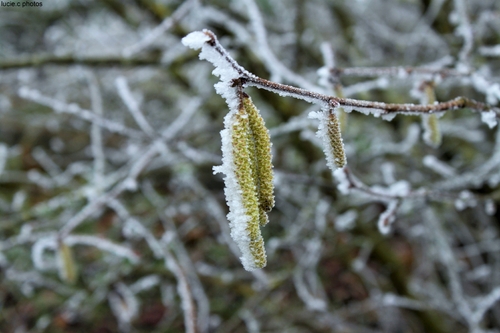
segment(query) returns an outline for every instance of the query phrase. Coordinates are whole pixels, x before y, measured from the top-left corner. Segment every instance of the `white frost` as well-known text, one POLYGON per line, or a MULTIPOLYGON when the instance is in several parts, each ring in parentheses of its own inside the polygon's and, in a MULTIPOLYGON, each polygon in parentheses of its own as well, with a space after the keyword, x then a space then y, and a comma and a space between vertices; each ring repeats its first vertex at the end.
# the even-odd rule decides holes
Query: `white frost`
POLYGON ((492 216, 496 213, 496 206, 493 200, 490 199, 485 202, 485 211, 487 215, 492 216))
POLYGON ((195 50, 202 48, 203 44, 211 39, 210 38, 210 37, 204 33, 200 31, 195 31, 182 38, 181 42, 185 46, 195 50))
POLYGON ((474 207, 477 205, 477 201, 473 194, 469 191, 465 190, 459 193, 459 197, 456 199, 454 203, 455 207, 458 211, 462 211, 468 207, 474 207))
POLYGON ((344 168, 334 170, 333 175, 338 182, 337 189, 343 194, 348 194, 351 186, 346 174, 344 168))
POLYGON ((354 210, 349 210, 344 213, 340 215, 338 215, 334 222, 335 224, 335 229, 340 232, 349 230, 353 228, 356 220, 358 216, 358 213, 354 210))
POLYGON ((214 68, 212 74, 219 77, 221 82, 214 84, 216 92, 226 100, 230 110, 236 109, 239 103, 236 95, 235 90, 232 86, 232 80, 240 77, 242 73, 250 74, 246 70, 233 61, 228 61, 224 55, 219 52, 222 52, 205 42, 212 40, 206 29, 203 32, 199 31, 192 32, 182 39, 182 43, 186 46, 195 49, 201 49, 199 56, 200 60, 206 60, 213 64, 214 68))
POLYGON ((398 206, 398 201, 396 200, 392 200, 394 201, 390 201, 385 211, 379 216, 378 223, 378 228, 381 234, 385 234, 384 235, 389 233, 391 229, 391 225, 395 220, 395 212, 398 206))
POLYGON ((456 175, 456 172, 454 168, 436 158, 435 156, 430 155, 426 155, 423 159, 422 161, 425 166, 444 177, 452 177, 456 175))
POLYGON ((486 123, 489 127, 490 128, 492 128, 496 126, 497 124, 496 115, 494 111, 489 111, 487 112, 482 112, 481 114, 481 118, 482 122, 486 123))

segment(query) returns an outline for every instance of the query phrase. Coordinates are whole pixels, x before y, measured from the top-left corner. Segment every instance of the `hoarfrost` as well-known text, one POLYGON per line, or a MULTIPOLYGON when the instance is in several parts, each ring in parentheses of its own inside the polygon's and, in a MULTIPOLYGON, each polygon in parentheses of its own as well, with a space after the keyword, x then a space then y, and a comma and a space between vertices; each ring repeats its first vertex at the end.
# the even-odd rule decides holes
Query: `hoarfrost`
POLYGON ((458 197, 455 201, 454 203, 455 207, 458 211, 461 211, 469 207, 474 207, 477 205, 477 201, 473 194, 469 191, 465 190, 460 192, 458 197))
POLYGON ((181 40, 183 44, 184 45, 192 49, 197 50, 201 48, 202 48, 203 44, 210 40, 210 37, 204 33, 200 31, 196 31, 191 33, 186 36, 181 40))
POLYGON ((496 113, 493 111, 490 111, 486 112, 482 112, 481 114, 481 118, 482 122, 486 123, 489 127, 490 128, 494 128, 497 124, 496 113))
POLYGON ((0 143, 0 175, 3 173, 6 163, 8 156, 8 146, 2 143, 0 143))
POLYGON ((54 251, 57 247, 57 243, 55 237, 44 237, 35 242, 32 247, 31 255, 33 264, 37 269, 41 270, 54 269, 56 266, 54 261, 48 261, 44 258, 44 254, 47 248, 54 251))
POLYGON ((452 177, 456 175, 456 172, 454 168, 437 159, 435 156, 430 155, 426 155, 422 160, 424 165, 435 172, 445 177, 452 177))
POLYGON ((380 233, 385 235, 389 233, 391 229, 391 225, 395 220, 395 212, 398 206, 399 202, 397 200, 394 200, 390 201, 386 209, 379 217, 377 225, 380 232, 380 233))
POLYGON ((335 220, 335 229, 340 232, 349 230, 353 228, 356 220, 358 216, 358 213, 354 210, 349 210, 344 213, 340 215, 337 216, 335 220))
POLYGON ((485 210, 487 215, 492 216, 496 213, 496 205, 494 201, 490 199, 485 202, 485 210))
POLYGON ((340 169, 336 169, 333 173, 334 178, 336 179, 338 183, 337 188, 342 194, 348 194, 350 191, 351 186, 346 174, 345 169, 346 168, 338 168, 340 169))

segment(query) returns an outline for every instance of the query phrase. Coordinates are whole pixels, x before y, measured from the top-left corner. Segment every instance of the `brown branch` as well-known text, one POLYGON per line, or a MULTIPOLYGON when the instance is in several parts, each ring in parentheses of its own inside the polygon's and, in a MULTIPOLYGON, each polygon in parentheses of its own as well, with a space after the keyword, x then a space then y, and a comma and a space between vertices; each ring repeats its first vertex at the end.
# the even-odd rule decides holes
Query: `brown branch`
POLYGON ((269 81, 259 77, 247 71, 236 62, 222 46, 218 41, 214 33, 208 30, 203 31, 210 39, 205 43, 212 47, 240 75, 239 79, 247 85, 277 93, 282 96, 287 96, 305 100, 312 103, 328 104, 331 107, 342 107, 354 110, 360 109, 377 115, 392 114, 428 114, 439 113, 451 110, 469 108, 477 112, 481 112, 494 111, 500 119, 500 109, 492 107, 487 104, 463 97, 458 97, 449 101, 439 103, 424 105, 416 105, 411 103, 405 104, 399 104, 367 101, 336 97, 331 96, 287 85, 269 81))

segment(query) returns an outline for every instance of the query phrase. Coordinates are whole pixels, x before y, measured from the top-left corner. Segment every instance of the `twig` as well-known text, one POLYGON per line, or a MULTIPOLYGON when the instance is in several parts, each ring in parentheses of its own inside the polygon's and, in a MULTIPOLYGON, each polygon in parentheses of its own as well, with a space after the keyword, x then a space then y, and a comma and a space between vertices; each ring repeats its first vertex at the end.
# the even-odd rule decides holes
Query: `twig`
POLYGON ((136 179, 140 173, 151 161, 158 153, 157 145, 152 144, 149 149, 140 156, 130 168, 128 176, 111 190, 103 194, 97 198, 91 201, 75 215, 60 229, 59 233, 63 238, 66 236, 86 219, 98 210, 125 191, 131 188, 131 186, 135 184, 136 179))
POLYGON ((124 125, 105 119, 90 110, 84 109, 73 103, 67 104, 56 99, 42 95, 39 91, 25 87, 21 87, 18 92, 19 96, 23 98, 51 108, 57 113, 66 113, 74 115, 80 118, 91 122, 112 132, 122 134, 122 135, 134 138, 144 138, 144 133, 124 126, 124 125))
POLYGON ((400 67, 364 67, 342 68, 337 67, 330 69, 330 74, 333 79, 340 76, 363 77, 377 77, 386 76, 404 78, 410 76, 439 77, 443 79, 448 78, 464 77, 470 75, 469 73, 463 73, 453 69, 439 69, 428 67, 410 67, 412 66, 400 67))
POLYGON ((262 60, 272 75, 278 78, 282 77, 288 81, 303 88, 311 90, 319 90, 320 88, 313 85, 299 75, 298 75, 284 65, 274 54, 271 49, 267 40, 267 31, 264 25, 263 20, 257 5, 254 0, 243 0, 248 10, 248 14, 256 37, 256 49, 258 50, 257 54, 262 60))
POLYGON ((83 65, 93 67, 108 67, 117 66, 126 67, 149 66, 161 66, 161 59, 159 55, 155 56, 132 58, 125 58, 121 56, 111 56, 107 57, 103 56, 97 56, 81 57, 70 55, 63 56, 45 55, 36 55, 31 57, 22 59, 9 59, 0 61, 0 70, 18 69, 21 68, 38 67, 48 65, 58 65, 62 66, 77 65, 83 65))
POLYGON ((164 256, 165 266, 175 275, 177 282, 177 289, 179 296, 181 299, 182 308, 184 316, 185 331, 188 333, 198 333, 196 306, 194 302, 191 287, 188 281, 188 279, 181 265, 179 264, 174 256, 166 246, 164 252, 164 256))
POLYGON ((208 37, 204 44, 208 45, 226 61, 228 66, 239 75, 238 79, 233 81, 236 84, 240 84, 244 86, 254 86, 258 88, 274 92, 282 96, 287 96, 305 100, 311 103, 327 104, 331 107, 342 107, 347 111, 354 110, 366 113, 370 113, 377 116, 389 114, 413 114, 411 115, 440 113, 450 110, 469 108, 475 111, 480 112, 494 111, 498 118, 500 114, 500 110, 487 104, 464 97, 458 97, 452 100, 444 102, 427 105, 401 104, 365 101, 353 99, 335 97, 295 87, 274 82, 261 78, 247 71, 236 62, 222 46, 218 41, 214 33, 206 29, 202 32, 208 37))
MULTIPOLYGON (((91 148, 94 159, 93 172, 93 180, 96 187, 102 186, 103 179, 105 175, 105 166, 106 160, 104 152, 101 128, 96 122, 92 122, 91 133, 91 148)), ((92 109, 97 116, 102 117, 103 113, 103 104, 102 97, 98 81, 95 75, 89 71, 87 80, 88 79, 90 94, 92 109)))
POLYGON ((143 132, 147 134, 150 138, 154 138, 156 135, 155 131, 148 122, 140 109, 139 104, 133 96, 127 81, 125 77, 121 76, 115 79, 115 84, 119 94, 124 103, 136 122, 143 132))
POLYGON ((139 52, 144 49, 160 37, 164 33, 176 24, 180 20, 186 15, 187 15, 192 8, 198 5, 199 0, 187 0, 177 8, 175 12, 170 16, 162 21, 162 23, 155 28, 141 40, 135 44, 128 47, 122 52, 125 57, 129 57, 139 52))

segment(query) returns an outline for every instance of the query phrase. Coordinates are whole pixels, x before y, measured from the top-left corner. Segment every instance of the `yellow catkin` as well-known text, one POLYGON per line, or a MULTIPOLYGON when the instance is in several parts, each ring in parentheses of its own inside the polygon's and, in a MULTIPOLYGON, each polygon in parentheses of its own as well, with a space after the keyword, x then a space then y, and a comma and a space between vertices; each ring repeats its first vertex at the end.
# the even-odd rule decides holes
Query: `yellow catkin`
POLYGON ((254 181, 257 198, 259 202, 259 218, 260 226, 265 226, 269 222, 268 217, 261 203, 261 199, 259 196, 259 178, 257 172, 257 162, 255 141, 251 132, 247 139, 249 154, 249 160, 251 171, 252 177, 254 181))
POLYGON ((232 134, 233 156, 235 167, 235 174, 241 190, 242 199, 246 214, 249 218, 246 228, 246 231, 249 238, 249 250, 251 254, 255 268, 260 268, 265 267, 267 261, 263 239, 260 232, 260 214, 255 179, 252 175, 253 162, 254 156, 250 155, 252 151, 249 147, 251 133, 248 116, 243 105, 241 106, 236 114, 232 128, 232 134))
MULTIPOLYGON (((249 96, 244 95, 243 100, 243 106, 248 116, 250 129, 252 134, 253 141, 255 148, 255 171, 257 183, 257 194, 259 202, 259 205, 263 211, 268 212, 274 207, 274 191, 272 163, 271 144, 269 132, 266 127, 263 119, 249 96)), ((260 221, 267 223, 267 218, 263 219, 260 221)))
POLYGON ((260 226, 265 226, 269 221, 268 216, 266 212, 263 208, 259 206, 259 216, 260 226))
POLYGON ((66 282, 72 284, 76 282, 77 276, 77 267, 73 255, 71 248, 62 241, 59 241, 58 251, 59 261, 59 274, 61 279, 66 282))
MULTIPOLYGON (((442 138, 439 126, 439 122, 437 116, 433 114, 429 115, 426 115, 422 117, 424 123, 424 127, 427 132, 423 134, 426 136, 425 140, 431 147, 437 148, 441 144, 442 138)), ((434 104, 436 100, 434 88, 434 84, 431 82, 427 82, 424 86, 425 99, 427 104, 434 104)))
POLYGON ((429 138, 432 143, 433 147, 438 147, 441 143, 441 133, 439 127, 438 119, 436 115, 430 115, 427 119, 427 125, 429 129, 430 133, 430 137, 429 138))
POLYGON ((346 159, 344 147, 343 142, 341 135, 340 125, 337 117, 334 112, 329 112, 328 117, 328 125, 327 123, 328 136, 335 164, 339 168, 343 168, 346 164, 346 159))

